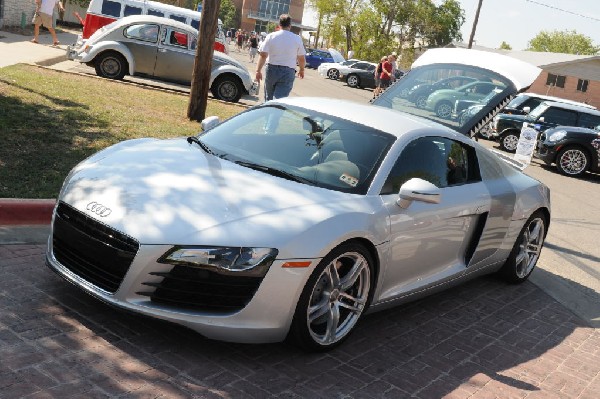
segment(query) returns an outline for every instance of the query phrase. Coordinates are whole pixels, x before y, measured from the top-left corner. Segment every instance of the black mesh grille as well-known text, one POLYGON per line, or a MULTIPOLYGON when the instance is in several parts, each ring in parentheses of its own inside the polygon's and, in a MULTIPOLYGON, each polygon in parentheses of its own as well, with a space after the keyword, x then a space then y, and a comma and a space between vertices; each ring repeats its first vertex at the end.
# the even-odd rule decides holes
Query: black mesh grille
POLYGON ((111 293, 116 292, 133 260, 139 248, 139 244, 136 240, 105 225, 89 217, 61 201, 57 209, 53 227, 53 250, 55 258, 65 267, 78 276, 98 287, 111 293))
POLYGON ((141 295, 149 296, 153 302, 180 308, 184 308, 213 313, 230 313, 243 309, 253 297, 264 277, 238 276, 226 275, 209 270, 186 266, 174 266, 170 272, 150 274, 165 277, 160 283, 147 282, 143 285, 156 288, 151 292, 137 292, 141 295))

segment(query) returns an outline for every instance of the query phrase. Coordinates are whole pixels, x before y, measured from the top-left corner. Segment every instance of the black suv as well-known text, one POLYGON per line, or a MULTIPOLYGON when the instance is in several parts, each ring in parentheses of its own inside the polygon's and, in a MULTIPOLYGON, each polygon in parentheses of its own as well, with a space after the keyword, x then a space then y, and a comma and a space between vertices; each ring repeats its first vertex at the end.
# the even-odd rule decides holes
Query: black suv
POLYGON ((537 130, 542 132, 550 128, 558 126, 569 126, 589 128, 593 128, 600 124, 600 111, 586 107, 578 106, 564 103, 544 101, 527 115, 501 114, 496 115, 493 120, 491 135, 493 139, 499 140, 501 149, 510 152, 514 152, 517 147, 523 123, 527 123, 537 130))

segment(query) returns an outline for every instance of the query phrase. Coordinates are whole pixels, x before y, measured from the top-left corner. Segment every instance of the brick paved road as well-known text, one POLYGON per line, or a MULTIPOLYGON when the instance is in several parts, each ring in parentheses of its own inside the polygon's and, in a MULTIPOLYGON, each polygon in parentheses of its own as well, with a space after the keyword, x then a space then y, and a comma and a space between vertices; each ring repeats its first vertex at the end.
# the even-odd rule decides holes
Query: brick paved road
POLYGON ((44 245, 5 245, 0 248, 0 398, 64 398, 68 397, 185 398, 191 397, 214 398, 402 398, 406 397, 427 398, 597 398, 600 391, 600 330, 584 326, 580 320, 532 284, 508 286, 490 277, 483 278, 410 305, 367 316, 357 330, 341 348, 326 354, 305 354, 285 344, 265 345, 245 345, 214 342, 177 326, 117 311, 89 297, 55 275, 44 264, 44 245))

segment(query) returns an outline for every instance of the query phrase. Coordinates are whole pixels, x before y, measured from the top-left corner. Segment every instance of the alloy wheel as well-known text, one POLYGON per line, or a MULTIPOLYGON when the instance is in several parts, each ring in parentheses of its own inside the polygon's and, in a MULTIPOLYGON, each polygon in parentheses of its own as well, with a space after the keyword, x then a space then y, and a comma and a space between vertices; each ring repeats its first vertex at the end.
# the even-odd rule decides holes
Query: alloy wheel
POLYGON ((522 279, 528 276, 536 264, 542 248, 544 237, 544 222, 539 216, 529 222, 528 226, 523 232, 520 241, 518 252, 516 258, 516 273, 517 277, 522 279))
POLYGON ((561 169, 565 174, 572 175, 577 175, 581 174, 586 170, 587 166, 587 158, 585 154, 582 150, 575 148, 566 150, 562 153, 558 161, 561 169))

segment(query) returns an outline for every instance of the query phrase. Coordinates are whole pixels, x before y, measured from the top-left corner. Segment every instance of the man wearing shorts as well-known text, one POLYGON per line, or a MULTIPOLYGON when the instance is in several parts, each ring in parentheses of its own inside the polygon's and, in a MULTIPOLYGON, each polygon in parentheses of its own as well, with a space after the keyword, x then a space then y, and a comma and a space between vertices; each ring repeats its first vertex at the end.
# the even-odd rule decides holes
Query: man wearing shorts
POLYGON ((380 92, 384 91, 386 88, 390 86, 392 79, 392 63, 391 65, 392 56, 388 56, 384 62, 382 64, 382 71, 380 77, 380 92))
POLYGON ((53 27, 53 13, 57 3, 58 3, 60 11, 64 11, 63 3, 59 0, 36 0, 36 8, 34 17, 32 21, 34 25, 34 38, 30 41, 38 44, 38 39, 40 27, 41 24, 48 29, 52 36, 53 42, 53 46, 58 46, 59 42, 54 28, 53 27))
POLYGON ((302 40, 300 36, 291 32, 291 17, 287 14, 281 14, 279 21, 280 30, 270 33, 260 45, 258 62, 256 72, 256 81, 262 80, 262 67, 266 64, 266 69, 264 85, 265 93, 265 101, 280 98, 287 97, 292 89, 295 77, 296 69, 296 65, 299 65, 298 77, 302 79, 304 76, 305 62, 305 54, 306 54, 302 40))

